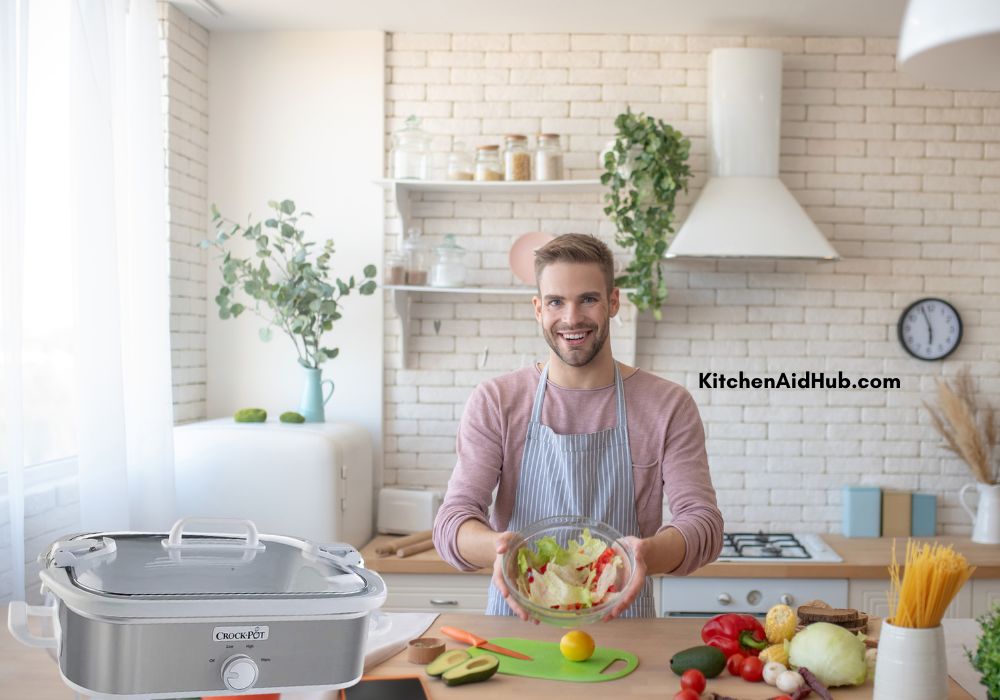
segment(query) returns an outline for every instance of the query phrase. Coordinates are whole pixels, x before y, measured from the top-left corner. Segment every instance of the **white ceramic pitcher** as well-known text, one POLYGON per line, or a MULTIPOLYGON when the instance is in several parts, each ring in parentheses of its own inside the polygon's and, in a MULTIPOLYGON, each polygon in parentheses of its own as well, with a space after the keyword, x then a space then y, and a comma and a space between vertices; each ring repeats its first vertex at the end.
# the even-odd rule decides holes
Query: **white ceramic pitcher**
POLYGON ((972 541, 987 544, 1000 544, 1000 485, 990 485, 979 482, 965 484, 960 490, 959 497, 960 503, 972 519, 973 527, 972 541), (965 497, 968 490, 975 486, 980 494, 976 511, 969 507, 965 497))

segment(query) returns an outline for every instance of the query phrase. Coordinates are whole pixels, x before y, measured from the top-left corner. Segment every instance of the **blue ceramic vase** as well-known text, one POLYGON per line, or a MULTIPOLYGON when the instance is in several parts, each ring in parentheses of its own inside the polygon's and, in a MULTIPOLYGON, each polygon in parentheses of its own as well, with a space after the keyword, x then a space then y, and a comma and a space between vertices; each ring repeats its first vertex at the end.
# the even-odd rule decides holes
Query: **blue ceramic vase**
POLYGON ((318 368, 303 368, 305 375, 305 382, 299 410, 300 414, 304 417, 306 422, 325 422, 325 417, 324 407, 331 397, 334 391, 334 381, 322 379, 322 370, 318 368), (328 392, 324 395, 324 388, 328 384, 328 392))

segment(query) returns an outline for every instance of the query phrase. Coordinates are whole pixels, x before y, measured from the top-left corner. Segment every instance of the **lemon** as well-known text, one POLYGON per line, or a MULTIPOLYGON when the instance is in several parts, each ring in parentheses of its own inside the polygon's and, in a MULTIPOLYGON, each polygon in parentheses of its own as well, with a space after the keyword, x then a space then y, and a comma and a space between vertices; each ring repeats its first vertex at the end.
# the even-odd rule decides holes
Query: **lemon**
POLYGON ((584 661, 590 658, 594 652, 595 646, 593 638, 588 634, 581 630, 572 630, 564 635, 561 639, 559 644, 561 653, 567 660, 574 661, 584 661))

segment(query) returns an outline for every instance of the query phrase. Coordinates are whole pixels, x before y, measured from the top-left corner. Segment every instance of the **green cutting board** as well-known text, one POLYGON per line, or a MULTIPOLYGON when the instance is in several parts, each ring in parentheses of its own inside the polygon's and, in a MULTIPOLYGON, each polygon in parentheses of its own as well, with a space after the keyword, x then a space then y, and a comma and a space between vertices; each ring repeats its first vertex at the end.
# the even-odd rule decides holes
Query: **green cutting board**
POLYGON ((621 650, 602 647, 596 647, 594 653, 588 660, 577 662, 567 660, 561 654, 558 643, 530 640, 518 638, 496 638, 488 640, 493 644, 521 652, 532 657, 531 662, 475 648, 468 648, 469 653, 474 656, 490 653, 500 660, 498 672, 505 674, 555 680, 581 682, 596 682, 614 680, 628 675, 639 665, 636 655, 621 650), (603 672, 618 659, 626 663, 623 669, 619 663, 614 671, 603 672))

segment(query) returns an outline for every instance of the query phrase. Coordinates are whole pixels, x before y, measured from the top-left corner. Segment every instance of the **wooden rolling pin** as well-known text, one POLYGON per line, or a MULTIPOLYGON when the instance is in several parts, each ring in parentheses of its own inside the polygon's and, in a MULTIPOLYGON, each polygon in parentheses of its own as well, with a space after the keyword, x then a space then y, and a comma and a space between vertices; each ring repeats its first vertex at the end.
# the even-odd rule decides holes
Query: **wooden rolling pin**
POLYGON ((408 545, 397 549, 396 553, 397 557, 403 558, 414 554, 432 549, 434 546, 432 538, 427 540, 408 545))
POLYGON ((388 556, 396 553, 400 548, 422 542, 431 538, 432 534, 431 530, 424 531, 401 537, 377 547, 375 551, 378 556, 388 556))

